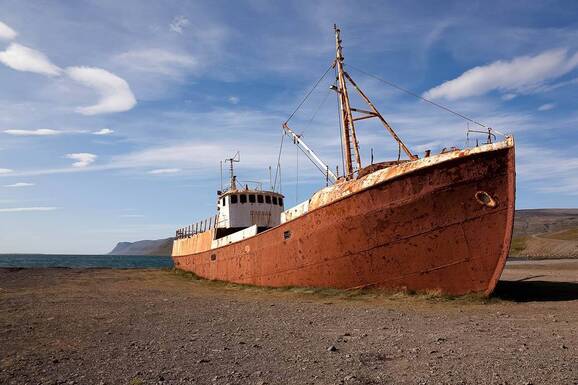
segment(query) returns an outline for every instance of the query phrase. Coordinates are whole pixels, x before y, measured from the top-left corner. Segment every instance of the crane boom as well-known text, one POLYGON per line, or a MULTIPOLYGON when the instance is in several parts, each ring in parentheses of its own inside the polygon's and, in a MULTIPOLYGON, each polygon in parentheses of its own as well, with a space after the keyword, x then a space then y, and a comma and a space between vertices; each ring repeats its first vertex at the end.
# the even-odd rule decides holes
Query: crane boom
POLYGON ((283 127, 285 133, 291 137, 296 145, 306 154, 311 161, 315 163, 318 168, 325 174, 327 179, 329 179, 333 182, 336 182, 338 178, 320 158, 304 143, 300 136, 295 133, 285 122, 282 127, 283 127))

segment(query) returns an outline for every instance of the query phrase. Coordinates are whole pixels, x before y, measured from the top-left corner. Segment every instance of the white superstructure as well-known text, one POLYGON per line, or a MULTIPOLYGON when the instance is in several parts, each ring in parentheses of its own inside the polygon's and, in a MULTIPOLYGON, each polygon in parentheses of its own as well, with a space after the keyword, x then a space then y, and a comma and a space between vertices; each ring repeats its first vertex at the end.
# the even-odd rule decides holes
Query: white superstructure
POLYGON ((280 224, 281 213, 284 209, 283 195, 270 191, 254 190, 250 189, 240 190, 235 189, 224 192, 219 196, 218 203, 218 215, 217 228, 246 228, 255 225, 258 227, 273 227, 280 224))

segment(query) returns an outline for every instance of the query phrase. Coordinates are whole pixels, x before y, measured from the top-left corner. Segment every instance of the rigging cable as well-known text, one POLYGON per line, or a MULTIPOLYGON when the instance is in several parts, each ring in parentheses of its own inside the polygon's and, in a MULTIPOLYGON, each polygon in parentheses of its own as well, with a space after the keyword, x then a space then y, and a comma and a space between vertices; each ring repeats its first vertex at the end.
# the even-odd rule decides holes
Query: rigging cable
MULTIPOLYGON (((274 181, 273 186, 273 191, 275 191, 277 184, 277 180, 279 174, 279 180, 280 178, 280 160, 282 152, 283 144, 285 135, 286 134, 282 133, 281 141, 279 150, 276 168, 274 181)), ((279 183, 279 187, 281 184, 282 183, 279 183)))
MULTIPOLYGON (((305 102, 333 67, 333 62, 331 64, 319 79, 315 82, 313 86, 309 91, 291 114, 284 124, 288 123, 299 110, 305 102)), ((279 152, 278 161, 278 166, 276 170, 275 183, 276 186, 277 174, 279 174, 279 179, 281 174, 280 165, 280 161, 283 139, 285 135, 284 131, 282 135, 282 140, 279 152)), ((314 119, 321 108, 327 99, 329 94, 329 91, 310 119, 306 127, 308 127, 314 119)), ((321 169, 311 157, 299 146, 297 146, 307 157, 324 175, 327 174, 327 170, 321 169)))
POLYGON ((284 123, 288 123, 295 114, 301 107, 308 98, 316 88, 319 84, 322 81, 333 66, 333 62, 324 73, 317 81, 299 104, 296 109, 292 112, 288 119, 284 123))
POLYGON ((297 145, 296 154, 296 193, 295 191, 296 196, 295 200, 297 205, 299 201, 298 195, 299 183, 299 149, 297 145))
POLYGON ((459 117, 477 125, 487 129, 492 130, 501 135, 505 135, 504 134, 479 122, 468 117, 451 109, 433 101, 423 97, 394 83, 384 79, 380 77, 367 72, 357 67, 347 64, 347 66, 355 70, 375 79, 380 81, 398 90, 406 93, 417 98, 422 100, 459 117))
MULTIPOLYGON (((339 129, 339 134, 341 150, 340 154, 341 158, 342 166, 342 172, 346 173, 345 172, 344 150, 343 145, 343 136, 341 131, 342 121, 340 103, 340 96, 339 92, 336 92, 337 106, 338 125, 339 129)), ((337 68, 335 68, 335 83, 338 77, 337 72, 337 68)))
POLYGON ((303 130, 303 132, 310 127, 312 122, 313 122, 321 108, 322 108, 329 96, 332 90, 329 88, 325 96, 314 112, 310 119, 306 124, 303 130))

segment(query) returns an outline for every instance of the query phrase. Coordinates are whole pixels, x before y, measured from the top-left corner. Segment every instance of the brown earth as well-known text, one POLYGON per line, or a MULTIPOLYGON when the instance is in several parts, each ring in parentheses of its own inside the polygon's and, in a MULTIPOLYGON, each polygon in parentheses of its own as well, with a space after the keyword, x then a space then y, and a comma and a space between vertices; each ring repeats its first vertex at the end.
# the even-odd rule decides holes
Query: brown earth
POLYGON ((578 258, 578 209, 532 209, 530 210, 517 210, 515 214, 514 229, 511 251, 511 256, 524 257, 532 259, 551 258, 578 258))
POLYGON ((262 289, 196 280, 185 274, 156 270, 67 269, 0 269, 0 384, 394 384, 578 384, 578 261, 542 263, 515 263, 508 266, 493 298, 488 300, 476 297, 449 298, 432 295, 385 294, 368 291, 358 292, 304 289, 262 289))

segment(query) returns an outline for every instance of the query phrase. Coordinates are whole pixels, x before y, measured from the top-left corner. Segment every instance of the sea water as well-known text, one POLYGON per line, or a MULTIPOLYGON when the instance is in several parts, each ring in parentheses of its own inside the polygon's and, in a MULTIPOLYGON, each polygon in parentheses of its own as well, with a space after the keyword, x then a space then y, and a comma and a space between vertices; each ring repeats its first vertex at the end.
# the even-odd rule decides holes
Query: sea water
POLYGON ((109 255, 68 255, 46 254, 0 254, 0 268, 5 267, 36 268, 58 267, 79 268, 169 268, 173 266, 172 258, 164 256, 131 256, 109 255))

